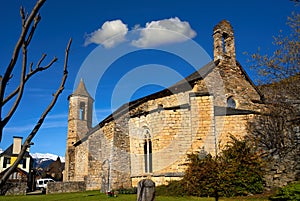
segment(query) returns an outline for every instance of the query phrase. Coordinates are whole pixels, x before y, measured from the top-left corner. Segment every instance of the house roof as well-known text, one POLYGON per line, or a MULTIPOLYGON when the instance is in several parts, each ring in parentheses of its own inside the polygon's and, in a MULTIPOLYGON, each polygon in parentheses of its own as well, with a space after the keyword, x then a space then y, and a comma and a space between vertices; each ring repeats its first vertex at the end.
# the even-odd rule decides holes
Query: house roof
MULTIPOLYGON (((219 65, 220 59, 216 61, 212 61, 207 64, 201 68, 180 81, 176 83, 170 87, 152 94, 124 104, 111 114, 94 127, 80 140, 75 143, 74 146, 78 146, 83 142, 88 139, 89 136, 109 122, 116 118, 117 118, 134 108, 147 101, 163 97, 188 90, 192 89, 192 88, 196 81, 201 80, 207 76, 215 67, 219 65)), ((258 89, 254 84, 240 64, 236 61, 237 66, 240 68, 246 79, 255 89, 263 101, 263 96, 258 89)), ((244 111, 232 109, 227 109, 228 114, 249 114, 250 111, 244 111)), ((222 115, 222 109, 218 108, 220 115, 222 115)))
MULTIPOLYGON (((13 156, 15 155, 11 153, 13 153, 13 144, 11 144, 5 151, 0 154, 0 158, 2 156, 13 156)), ((30 157, 28 150, 27 152, 26 150, 24 157, 30 157)))

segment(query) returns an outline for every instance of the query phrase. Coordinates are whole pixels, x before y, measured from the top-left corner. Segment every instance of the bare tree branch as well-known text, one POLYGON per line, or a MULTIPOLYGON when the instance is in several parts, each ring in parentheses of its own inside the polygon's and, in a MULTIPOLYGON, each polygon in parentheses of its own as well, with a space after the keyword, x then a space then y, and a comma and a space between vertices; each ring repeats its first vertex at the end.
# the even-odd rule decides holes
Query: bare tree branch
MULTIPOLYGON (((40 59, 37 63, 35 68, 33 68, 33 63, 29 63, 29 72, 27 69, 27 48, 30 43, 32 39, 39 22, 41 18, 38 13, 40 9, 46 0, 38 0, 35 5, 30 14, 25 13, 23 7, 20 8, 20 12, 22 23, 22 30, 14 49, 11 59, 10 63, 5 70, 3 78, 0 74, 0 141, 1 141, 3 129, 7 123, 8 123, 18 107, 23 96, 25 84, 29 79, 32 76, 51 67, 57 60, 55 56, 46 66, 41 66, 46 57, 46 54, 43 54, 40 59), (8 96, 4 96, 8 81, 12 78, 13 74, 12 74, 16 66, 16 63, 20 54, 21 49, 22 47, 22 58, 21 75, 19 83, 15 90, 11 92, 8 96), (3 107, 6 103, 12 100, 12 98, 16 98, 15 99, 10 108, 4 119, 2 119, 3 115, 2 113, 3 107)), ((68 74, 67 68, 68 64, 68 57, 71 44, 72 40, 70 39, 66 48, 63 72, 60 85, 53 97, 51 102, 43 112, 40 117, 38 121, 23 143, 21 151, 18 155, 16 160, 9 169, 8 169, 0 180, 0 189, 2 188, 10 176, 15 170, 20 162, 23 158, 25 154, 27 149, 30 145, 32 140, 42 125, 46 117, 56 103, 59 96, 62 93, 68 74)))
POLYGON ((26 36, 31 25, 39 10, 45 2, 47 0, 39 0, 36 4, 32 10, 32 11, 28 17, 29 18, 25 18, 24 11, 21 12, 22 17, 22 21, 24 17, 24 23, 22 31, 14 49, 11 60, 9 64, 3 77, 0 92, 0 101, 4 100, 3 99, 4 94, 7 82, 8 82, 9 78, 11 75, 12 71, 14 68, 19 55, 19 53, 23 43, 23 41, 25 41, 26 36))
MULTIPOLYGON (((39 11, 42 6, 45 2, 47 0, 39 0, 35 5, 31 12, 29 16, 25 16, 23 8, 20 9, 20 13, 22 20, 22 31, 16 44, 13 52, 11 60, 5 71, 4 75, 0 81, 1 81, 0 88, 0 140, 1 142, 3 129, 7 122, 7 118, 5 122, 2 121, 2 116, 3 101, 6 88, 7 84, 9 80, 12 76, 12 73, 14 69, 19 56, 22 45, 26 46, 26 42, 31 40, 33 34, 36 26, 40 18, 41 17, 37 17, 39 11), (29 35, 29 38, 25 39, 31 26, 33 26, 29 35), (33 20, 34 21, 34 25, 32 25, 33 20)), ((21 94, 24 92, 20 92, 22 88, 21 83, 20 82, 20 88, 18 93, 21 94)), ((9 113, 14 113, 14 106, 13 106, 9 113)), ((19 100, 15 102, 15 105, 18 105, 19 100)), ((20 98, 22 97, 21 95, 20 98)), ((6 116, 7 117, 10 115, 6 116)))
MULTIPOLYGON (((31 63, 29 68, 29 72, 25 77, 25 83, 27 82, 30 77, 39 72, 42 71, 46 70, 52 66, 57 60, 57 58, 55 57, 45 66, 40 66, 42 62, 46 56, 46 54, 43 54, 37 65, 35 69, 32 68, 33 64, 31 63)), ((6 97, 4 99, 2 103, 2 105, 4 105, 9 101, 19 92, 20 88, 20 86, 16 86, 18 87, 6 97)))
POLYGON ((4 119, 2 120, 1 125, 3 127, 6 125, 13 115, 18 107, 22 98, 24 90, 25 82, 25 78, 27 66, 27 45, 26 41, 24 41, 22 47, 22 56, 23 54, 22 63, 22 69, 20 81, 18 94, 16 99, 14 103, 10 109, 10 110, 4 119))
POLYGON ((22 147, 21 151, 16 160, 13 164, 3 176, 0 180, 0 189, 5 183, 9 177, 17 167, 20 162, 24 156, 28 147, 30 146, 32 140, 42 125, 46 117, 51 110, 54 106, 60 94, 62 93, 68 74, 67 68, 68 64, 68 60, 69 50, 72 42, 71 38, 68 43, 67 47, 65 51, 65 59, 64 63, 63 76, 59 87, 53 97, 52 100, 48 106, 44 111, 40 117, 38 121, 35 126, 31 132, 27 137, 22 146, 22 147))
POLYGON ((38 24, 41 19, 41 15, 40 17, 39 13, 36 17, 35 15, 34 22, 33 27, 32 25, 28 38, 27 36, 26 45, 27 45, 29 44, 32 38, 36 28, 38 24))

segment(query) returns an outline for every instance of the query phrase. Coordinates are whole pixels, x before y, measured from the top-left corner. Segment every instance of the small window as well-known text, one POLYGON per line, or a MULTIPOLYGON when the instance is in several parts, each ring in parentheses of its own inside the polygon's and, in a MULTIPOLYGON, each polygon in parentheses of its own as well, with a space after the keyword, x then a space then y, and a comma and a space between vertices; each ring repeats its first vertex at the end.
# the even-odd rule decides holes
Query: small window
POLYGON ((10 165, 10 158, 4 157, 3 164, 3 168, 9 167, 7 166, 10 165))
POLYGON ((232 98, 234 97, 229 97, 227 100, 227 107, 230 108, 236 108, 236 101, 232 98))
POLYGON ((3 164, 3 168, 6 168, 7 164, 6 159, 6 157, 4 157, 3 164))
POLYGON ((26 169, 26 162, 27 160, 26 159, 22 159, 20 162, 21 165, 22 163, 23 168, 26 169))
POLYGON ((164 109, 162 104, 158 104, 158 112, 160 112, 164 109))
POLYGON ((85 120, 85 104, 86 103, 82 102, 80 104, 79 112, 79 116, 80 120, 85 120))

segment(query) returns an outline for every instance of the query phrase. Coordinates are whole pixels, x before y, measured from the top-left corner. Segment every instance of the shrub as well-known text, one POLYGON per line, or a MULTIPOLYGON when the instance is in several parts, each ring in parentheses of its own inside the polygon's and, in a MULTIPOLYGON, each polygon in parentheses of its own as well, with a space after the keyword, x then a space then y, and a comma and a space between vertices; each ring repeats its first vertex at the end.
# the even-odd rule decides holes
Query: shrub
POLYGON ((157 186, 155 189, 156 196, 157 195, 174 196, 182 196, 186 195, 185 189, 182 186, 182 181, 172 181, 167 184, 169 185, 165 185, 157 186))
POLYGON ((137 188, 135 187, 127 189, 125 188, 121 188, 116 191, 120 194, 136 194, 137 192, 137 188))
POLYGON ((289 184, 289 185, 282 188, 281 188, 275 196, 269 198, 270 200, 275 201, 295 201, 300 200, 300 182, 298 181, 299 182, 289 184))
POLYGON ((198 153, 190 154, 188 156, 189 163, 183 179, 177 182, 173 182, 168 185, 160 188, 159 193, 162 193, 176 195, 182 195, 206 197, 215 197, 217 201, 219 196, 225 197, 238 196, 261 193, 263 190, 263 173, 262 169, 263 163, 261 159, 251 144, 246 141, 241 141, 231 136, 231 141, 219 155, 214 157, 209 154, 198 153))

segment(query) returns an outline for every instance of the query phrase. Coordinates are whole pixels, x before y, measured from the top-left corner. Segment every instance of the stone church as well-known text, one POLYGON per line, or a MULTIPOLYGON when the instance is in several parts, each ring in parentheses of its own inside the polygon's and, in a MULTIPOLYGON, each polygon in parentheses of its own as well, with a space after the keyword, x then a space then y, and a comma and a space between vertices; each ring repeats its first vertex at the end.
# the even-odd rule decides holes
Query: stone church
POLYGON ((241 138, 247 133, 247 122, 259 112, 262 101, 262 96, 236 59, 234 36, 232 27, 228 21, 223 20, 213 28, 213 35, 214 59, 206 65, 184 79, 166 89, 125 104, 92 128, 92 117, 93 99, 89 94, 82 79, 77 88, 69 97, 69 105, 68 128, 64 181, 85 181, 87 190, 100 189, 105 192, 109 190, 136 186, 138 181, 144 178, 150 178, 158 185, 165 184, 169 181, 181 179, 185 171, 187 154, 198 151, 205 151, 214 155, 218 153, 226 143, 231 135, 241 138))

